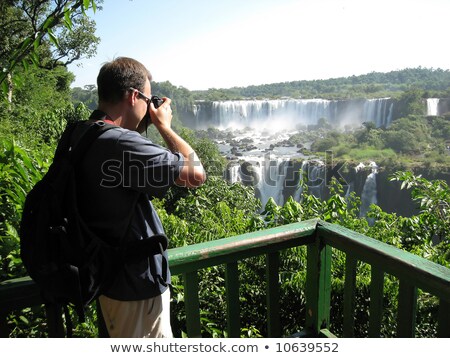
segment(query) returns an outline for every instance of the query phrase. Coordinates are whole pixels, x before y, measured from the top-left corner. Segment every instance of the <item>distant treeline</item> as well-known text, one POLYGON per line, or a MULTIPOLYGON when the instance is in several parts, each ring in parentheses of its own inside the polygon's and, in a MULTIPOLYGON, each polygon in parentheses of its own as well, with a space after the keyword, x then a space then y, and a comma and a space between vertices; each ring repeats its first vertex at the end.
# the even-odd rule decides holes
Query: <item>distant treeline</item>
POLYGON ((424 91, 424 97, 450 97, 450 70, 430 69, 419 67, 387 72, 389 73, 374 72, 363 75, 320 80, 305 80, 244 87, 235 87, 228 89, 211 89, 204 91, 193 91, 194 98, 200 100, 221 100, 251 98, 278 98, 282 97, 299 98, 314 98, 337 99, 360 98, 373 98, 389 96, 393 96, 397 93, 412 89, 420 89, 424 91))
MULTIPOLYGON (((419 67, 417 68, 405 69, 386 73, 374 72, 363 75, 321 80, 305 80, 244 87, 234 87, 226 89, 210 89, 203 91, 190 91, 183 87, 174 86, 170 82, 152 83, 152 93, 172 98, 173 102, 179 106, 179 110, 184 111, 188 108, 197 100, 215 101, 228 100, 235 100, 251 98, 280 98, 284 97, 295 98, 313 98, 336 99, 365 98, 395 97, 406 91, 413 89, 420 90, 424 99, 433 97, 446 98, 450 97, 450 70, 430 69, 419 67)), ((96 86, 90 84, 83 89, 78 87, 72 90, 74 103, 82 102, 91 108, 96 107, 96 86)))

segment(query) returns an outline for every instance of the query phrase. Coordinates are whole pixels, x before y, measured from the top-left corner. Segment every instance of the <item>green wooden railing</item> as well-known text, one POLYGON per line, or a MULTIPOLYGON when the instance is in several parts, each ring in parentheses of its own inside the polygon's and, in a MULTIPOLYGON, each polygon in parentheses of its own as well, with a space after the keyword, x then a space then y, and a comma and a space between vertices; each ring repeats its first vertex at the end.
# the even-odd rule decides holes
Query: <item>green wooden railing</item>
MULTIPOLYGON (((168 250, 172 274, 183 276, 187 333, 189 337, 201 337, 198 271, 204 268, 219 265, 226 265, 225 276, 227 311, 227 332, 229 337, 240 337, 240 313, 238 267, 239 260, 264 254, 266 258, 267 316, 267 331, 269 337, 282 337, 279 311, 279 252, 297 246, 307 245, 307 255, 305 328, 297 336, 329 337, 334 335, 329 331, 330 323, 331 272, 332 248, 346 253, 343 313, 343 337, 354 337, 354 318, 357 266, 358 262, 365 262, 371 266, 370 297, 368 331, 369 337, 380 337, 383 311, 383 296, 384 278, 387 273, 399 279, 397 326, 396 337, 415 337, 418 288, 439 298, 439 315, 436 323, 438 337, 450 337, 450 269, 337 225, 315 220, 310 220, 275 228, 168 250)), ((38 289, 29 278, 0 282, 0 336, 8 337, 6 317, 13 310, 41 304, 38 289)), ((64 336, 59 308, 46 306, 49 336, 64 336)))

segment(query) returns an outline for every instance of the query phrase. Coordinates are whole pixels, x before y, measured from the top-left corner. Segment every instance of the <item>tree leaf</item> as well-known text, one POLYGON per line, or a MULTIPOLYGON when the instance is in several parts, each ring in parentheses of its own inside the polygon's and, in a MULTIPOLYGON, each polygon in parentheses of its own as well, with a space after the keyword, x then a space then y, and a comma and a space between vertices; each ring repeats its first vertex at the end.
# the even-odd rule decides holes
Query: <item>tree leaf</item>
POLYGON ((42 26, 42 29, 45 30, 46 30, 52 27, 54 21, 54 17, 53 16, 49 16, 46 20, 42 26))
POLYGON ((64 13, 64 23, 65 27, 72 31, 73 25, 73 24, 70 14, 71 16, 71 12, 68 8, 64 13))
POLYGON ((48 34, 50 38, 51 43, 56 47, 59 48, 59 42, 57 38, 53 33, 54 32, 50 30, 49 29, 48 34))

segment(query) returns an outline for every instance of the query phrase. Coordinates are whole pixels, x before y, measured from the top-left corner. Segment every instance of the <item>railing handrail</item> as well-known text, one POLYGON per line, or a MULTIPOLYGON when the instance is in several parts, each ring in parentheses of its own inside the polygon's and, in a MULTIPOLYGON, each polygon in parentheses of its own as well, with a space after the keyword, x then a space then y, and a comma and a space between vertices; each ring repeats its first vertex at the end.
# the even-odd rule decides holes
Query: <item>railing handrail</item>
POLYGON ((359 260, 381 268, 385 272, 407 280, 425 291, 438 296, 445 297, 450 301, 450 269, 446 267, 414 254, 356 232, 335 224, 319 221, 318 224, 318 234, 325 244, 329 245, 347 253, 351 252, 351 254, 359 260))
POLYGON ((304 245, 310 243, 316 232, 325 243, 344 252, 350 252, 361 261, 381 267, 384 271, 398 277, 403 277, 425 291, 438 295, 444 295, 450 299, 450 269, 446 267, 401 249, 338 225, 325 222, 321 220, 313 219, 269 229, 191 245, 169 249, 169 258, 171 269, 174 274, 180 274, 187 265, 193 270, 234 261, 238 258, 255 256, 251 254, 242 252, 264 248, 265 252, 277 251, 279 244, 289 247, 304 245), (305 239, 303 242, 298 239, 305 239))
POLYGON ((282 226, 226 238, 174 248, 168 250, 171 271, 174 275, 186 272, 186 266, 191 271, 197 270, 201 268, 232 262, 248 257, 255 256, 259 253, 264 253, 278 251, 290 247, 305 245, 314 241, 314 235, 316 231, 318 220, 313 219, 282 226))

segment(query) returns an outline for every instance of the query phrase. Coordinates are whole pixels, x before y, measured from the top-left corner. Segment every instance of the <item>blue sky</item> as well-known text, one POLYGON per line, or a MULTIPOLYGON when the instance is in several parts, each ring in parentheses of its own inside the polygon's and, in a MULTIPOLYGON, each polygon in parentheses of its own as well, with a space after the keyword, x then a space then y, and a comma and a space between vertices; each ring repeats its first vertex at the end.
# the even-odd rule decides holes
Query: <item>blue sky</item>
POLYGON ((103 63, 119 56, 133 57, 145 64, 151 72, 156 82, 169 81, 173 84, 193 90, 231 87, 300 80, 322 79, 363 74, 375 71, 385 72, 411 67, 419 67, 450 69, 450 47, 448 43, 448 16, 450 9, 450 0, 268 0, 166 0, 162 1, 146 0, 104 0, 103 10, 92 15, 97 24, 97 35, 102 39, 95 58, 80 61, 68 68, 77 75, 73 87, 95 84, 98 71, 103 63))

